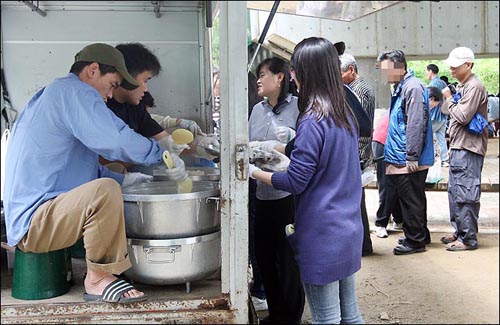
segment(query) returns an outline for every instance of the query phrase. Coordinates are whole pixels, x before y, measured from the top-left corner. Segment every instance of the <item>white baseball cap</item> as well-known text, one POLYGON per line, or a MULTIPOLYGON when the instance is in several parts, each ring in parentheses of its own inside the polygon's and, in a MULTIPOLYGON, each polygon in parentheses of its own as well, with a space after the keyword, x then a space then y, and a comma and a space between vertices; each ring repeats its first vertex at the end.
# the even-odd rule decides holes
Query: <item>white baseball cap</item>
POLYGON ((443 62, 446 64, 450 66, 455 68, 467 62, 474 62, 474 54, 471 49, 470 49, 466 47, 457 47, 450 52, 448 58, 443 62))

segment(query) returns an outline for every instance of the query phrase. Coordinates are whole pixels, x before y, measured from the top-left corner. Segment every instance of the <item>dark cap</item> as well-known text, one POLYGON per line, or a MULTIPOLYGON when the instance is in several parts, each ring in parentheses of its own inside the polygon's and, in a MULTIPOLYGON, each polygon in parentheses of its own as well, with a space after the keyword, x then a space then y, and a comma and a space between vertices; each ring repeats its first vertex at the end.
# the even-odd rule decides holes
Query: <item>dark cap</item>
POLYGON ((138 87, 137 81, 129 73, 126 67, 123 55, 119 50, 109 45, 101 43, 94 43, 85 47, 75 55, 75 62, 85 61, 86 62, 96 62, 114 67, 123 78, 121 85, 124 88, 128 90, 132 90, 138 87))

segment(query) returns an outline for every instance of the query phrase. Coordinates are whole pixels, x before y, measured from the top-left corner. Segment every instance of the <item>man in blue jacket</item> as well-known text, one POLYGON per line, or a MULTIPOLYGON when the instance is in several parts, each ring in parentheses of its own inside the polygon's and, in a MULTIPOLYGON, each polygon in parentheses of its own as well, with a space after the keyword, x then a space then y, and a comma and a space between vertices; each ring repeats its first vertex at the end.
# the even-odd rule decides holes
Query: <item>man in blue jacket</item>
MULTIPOLYGON (((115 89, 120 86, 131 90, 138 87, 137 81, 129 74, 121 52, 108 44, 96 43, 87 46, 78 53, 68 75, 57 79, 37 92, 26 105, 15 123, 10 136, 6 162, 6 173, 4 198, 8 244, 26 252, 42 253, 63 249, 71 246, 82 237, 86 251, 87 274, 84 281, 85 292, 84 299, 89 301, 130 302, 145 300, 147 296, 116 276, 132 266, 128 257, 121 187, 150 180, 151 176, 136 173, 118 174, 97 163, 99 155, 111 160, 129 161, 148 165, 161 162, 163 150, 156 141, 144 137, 136 133, 106 107, 105 100, 112 98, 115 89)), ((169 170, 171 178, 180 179, 186 177, 183 166, 169 170)), ((175 161, 182 161, 178 156, 173 155, 175 161)))
POLYGON ((405 236, 399 240, 399 245, 394 248, 393 253, 397 255, 403 255, 425 251, 425 245, 430 242, 430 236, 427 225, 425 186, 425 181, 429 167, 433 165, 434 159, 434 154, 427 88, 414 76, 412 71, 407 71, 407 65, 404 53, 400 50, 382 51, 377 60, 381 62, 381 70, 388 82, 394 85, 391 100, 389 128, 384 153, 386 164, 387 182, 392 184, 397 191, 400 199, 403 217, 403 229, 405 236))

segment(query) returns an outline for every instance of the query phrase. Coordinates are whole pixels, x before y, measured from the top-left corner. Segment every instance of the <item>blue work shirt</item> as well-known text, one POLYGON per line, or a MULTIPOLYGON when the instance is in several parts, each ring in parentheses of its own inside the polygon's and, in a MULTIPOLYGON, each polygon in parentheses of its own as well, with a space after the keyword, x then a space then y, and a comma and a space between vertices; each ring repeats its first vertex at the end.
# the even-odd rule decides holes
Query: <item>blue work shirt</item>
MULTIPOLYGON (((447 115, 442 114, 441 109, 441 104, 440 104, 430 110, 430 113, 431 121, 435 122, 439 122, 444 121, 448 119, 447 115)), ((435 87, 439 89, 441 91, 446 87, 447 87, 446 83, 437 76, 436 75, 430 82, 428 87, 435 87)))
POLYGON ((132 130, 107 107, 102 97, 96 89, 80 80, 75 74, 71 73, 65 77, 54 80, 51 84, 37 92, 24 108, 14 125, 10 136, 5 168, 4 203, 8 244, 14 247, 24 237, 29 228, 33 213, 43 203, 90 181, 103 177, 111 177, 121 184, 124 176, 99 165, 98 160, 99 154, 111 161, 118 160, 149 165, 161 161, 162 151, 157 142, 141 136, 132 130))

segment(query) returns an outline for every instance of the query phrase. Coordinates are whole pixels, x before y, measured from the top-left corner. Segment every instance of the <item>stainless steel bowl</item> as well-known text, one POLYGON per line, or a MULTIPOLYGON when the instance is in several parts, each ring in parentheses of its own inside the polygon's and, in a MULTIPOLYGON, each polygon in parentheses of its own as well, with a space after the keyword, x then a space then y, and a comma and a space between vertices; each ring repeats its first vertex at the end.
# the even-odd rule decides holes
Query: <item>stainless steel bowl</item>
POLYGON ((168 239, 203 235, 220 229, 220 214, 219 210, 220 190, 217 182, 193 182, 193 188, 191 193, 177 193, 177 183, 172 181, 162 182, 142 183, 123 188, 125 223, 127 237, 145 239, 168 239))

